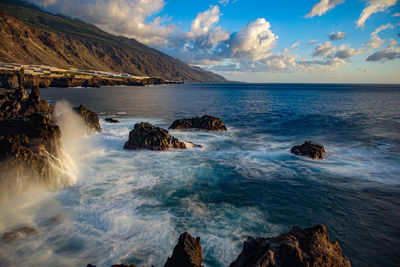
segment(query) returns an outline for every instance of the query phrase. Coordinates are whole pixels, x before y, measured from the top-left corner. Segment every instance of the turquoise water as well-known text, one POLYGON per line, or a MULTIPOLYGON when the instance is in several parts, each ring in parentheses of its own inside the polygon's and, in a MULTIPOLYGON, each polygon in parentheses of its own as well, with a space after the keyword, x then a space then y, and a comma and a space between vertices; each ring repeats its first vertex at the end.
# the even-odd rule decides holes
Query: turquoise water
POLYGON ((322 222, 327 226, 333 240, 339 241, 345 254, 354 266, 395 266, 399 263, 400 229, 400 86, 381 85, 189 84, 146 87, 62 88, 41 89, 42 97, 54 104, 63 98, 75 106, 81 103, 100 114, 102 119, 111 116, 120 120, 121 124, 109 124, 102 121, 103 132, 74 141, 69 150, 78 166, 78 180, 75 186, 50 192, 33 193, 18 197, 0 205, 0 231, 24 224, 36 226, 41 234, 1 247, 0 258, 5 267, 15 263, 24 265, 85 266, 89 263, 105 266, 120 262, 151 266, 162 266, 172 251, 180 232, 188 231, 201 239, 206 266, 226 266, 237 257, 247 236, 273 236, 289 230, 294 224, 305 228, 322 222), (170 131, 176 138, 204 145, 202 149, 163 152, 143 151, 124 151, 122 147, 135 123, 145 121, 166 128, 176 119, 204 114, 221 117, 229 129, 223 133, 209 133, 197 131, 170 131), (328 154, 324 161, 316 161, 290 154, 290 147, 309 139, 324 144, 328 154))

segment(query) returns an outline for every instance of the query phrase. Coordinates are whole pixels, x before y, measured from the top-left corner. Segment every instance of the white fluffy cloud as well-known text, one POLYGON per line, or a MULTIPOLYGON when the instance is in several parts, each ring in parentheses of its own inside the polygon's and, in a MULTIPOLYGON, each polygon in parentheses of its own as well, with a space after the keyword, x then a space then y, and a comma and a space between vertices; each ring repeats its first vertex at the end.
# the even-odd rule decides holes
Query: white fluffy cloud
POLYGON ((379 37, 378 34, 382 31, 388 29, 393 29, 393 25, 390 23, 378 27, 373 33, 372 31, 370 40, 366 43, 364 45, 372 49, 374 49, 380 47, 384 42, 384 40, 379 37))
POLYGON ((324 15, 326 12, 335 7, 335 6, 344 2, 344 0, 320 0, 320 2, 316 3, 312 8, 312 10, 305 16, 307 17, 311 17, 324 15))
POLYGON ((329 40, 334 41, 342 39, 347 37, 347 34, 343 32, 339 31, 336 33, 334 33, 334 32, 329 35, 328 38, 329 36, 329 40))
POLYGON ((364 26, 367 19, 373 14, 378 12, 382 12, 386 10, 390 7, 395 5, 397 1, 398 0, 368 0, 368 3, 366 8, 364 8, 361 14, 359 19, 357 21, 357 27, 362 27, 364 26))
POLYGON ((332 46, 332 45, 328 40, 327 42, 320 44, 316 47, 312 54, 313 57, 328 57, 333 54, 336 50, 336 47, 332 46))
POLYGON ((250 22, 239 31, 231 35, 230 39, 226 43, 225 50, 226 48, 229 52, 230 57, 235 58, 250 58, 254 60, 258 60, 266 57, 271 54, 270 50, 275 46, 278 39, 278 36, 273 33, 270 28, 271 27, 270 23, 263 18, 258 19, 250 22))
POLYGON ((342 59, 347 59, 353 56, 358 55, 364 53, 364 49, 356 49, 350 48, 350 44, 342 44, 337 50, 334 56, 334 57, 342 59))

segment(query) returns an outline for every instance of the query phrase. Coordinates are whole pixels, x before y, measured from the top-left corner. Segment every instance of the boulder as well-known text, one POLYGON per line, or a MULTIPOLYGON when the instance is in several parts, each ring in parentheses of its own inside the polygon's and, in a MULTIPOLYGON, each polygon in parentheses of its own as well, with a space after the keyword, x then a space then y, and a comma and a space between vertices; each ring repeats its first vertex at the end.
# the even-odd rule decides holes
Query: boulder
POLYGON ((199 129, 213 131, 226 131, 227 129, 222 120, 219 118, 207 115, 201 116, 203 117, 188 118, 175 120, 169 128, 170 129, 199 129))
POLYGON ((291 267, 295 266, 302 267, 315 267, 319 266, 334 267, 351 267, 349 260, 342 254, 340 245, 336 242, 331 242, 329 238, 328 231, 324 225, 318 225, 303 230, 298 227, 294 227, 287 233, 271 238, 259 238, 255 239, 250 237, 245 242, 242 251, 238 257, 229 267, 254 267, 258 266, 273 267, 291 267))
POLYGON ((116 119, 110 118, 105 118, 105 121, 109 123, 120 123, 120 121, 116 119))
POLYGON ((129 134, 129 140, 125 143, 124 148, 127 149, 138 149, 161 150, 180 149, 184 149, 194 147, 201 147, 192 143, 179 141, 178 139, 170 135, 168 131, 164 129, 154 126, 147 122, 143 122, 135 124, 134 128, 129 134))
POLYGON ((101 128, 98 115, 94 112, 88 109, 87 109, 82 105, 73 108, 73 112, 74 111, 79 115, 81 116, 86 126, 86 130, 90 133, 95 132, 101 132, 102 129, 101 128))
POLYGON ((325 147, 321 145, 310 141, 306 141, 305 143, 299 146, 295 146, 291 148, 291 153, 304 156, 309 156, 313 159, 322 159, 324 158, 326 153, 324 148, 325 147))
POLYGON ((179 236, 178 244, 174 248, 172 256, 168 258, 164 266, 165 267, 202 267, 201 263, 203 262, 202 251, 200 241, 200 237, 195 238, 187 232, 184 233, 179 236))
POLYGON ((25 237, 33 235, 38 233, 38 231, 31 227, 27 226, 16 229, 15 229, 9 232, 5 232, 2 236, 1 241, 7 243, 9 243, 25 237))

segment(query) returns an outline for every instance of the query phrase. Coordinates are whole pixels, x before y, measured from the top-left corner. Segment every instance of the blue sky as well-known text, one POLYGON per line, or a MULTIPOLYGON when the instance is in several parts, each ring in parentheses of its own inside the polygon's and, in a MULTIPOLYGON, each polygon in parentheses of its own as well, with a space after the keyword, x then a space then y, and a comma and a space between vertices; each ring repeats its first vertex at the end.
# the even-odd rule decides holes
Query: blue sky
POLYGON ((400 83, 400 3, 396 0, 316 0, 302 1, 282 0, 278 1, 258 0, 204 0, 200 1, 170 0, 30 0, 48 11, 57 12, 80 18, 112 33, 135 38, 140 41, 191 64, 219 73, 229 79, 250 82, 354 82, 377 83, 400 83))

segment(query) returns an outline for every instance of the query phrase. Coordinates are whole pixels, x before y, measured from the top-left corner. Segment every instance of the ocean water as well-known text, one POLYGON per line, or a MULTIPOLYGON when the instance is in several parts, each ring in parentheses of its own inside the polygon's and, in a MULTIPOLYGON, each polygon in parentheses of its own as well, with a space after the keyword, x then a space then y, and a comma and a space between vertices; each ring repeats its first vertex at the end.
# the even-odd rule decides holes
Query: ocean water
POLYGON ((294 225, 308 227, 321 223, 326 224, 332 240, 340 241, 343 252, 350 260, 353 266, 398 266, 400 259, 400 99, 400 86, 375 85, 247 84, 187 84, 143 87, 59 88, 41 89, 41 96, 53 104, 63 99, 75 106, 82 104, 100 115, 103 132, 75 140, 68 148, 77 166, 77 183, 72 187, 53 191, 27 193, 0 204, 0 232, 22 225, 31 225, 39 229, 39 234, 0 247, 0 265, 41 266, 85 266, 89 263, 107 267, 113 263, 133 263, 139 266, 162 266, 171 254, 180 233, 187 231, 196 236, 200 236, 206 266, 227 266, 239 255, 246 237, 271 237, 287 231, 294 225), (176 119, 204 114, 221 117, 228 128, 228 132, 170 131, 175 137, 203 145, 202 149, 191 149, 184 151, 125 151, 122 147, 135 123, 145 121, 166 128, 176 119), (328 157, 320 162, 293 155, 289 151, 293 145, 302 144, 307 139, 324 144, 328 157), (103 119, 110 116, 120 120, 121 124, 107 124, 103 119))

